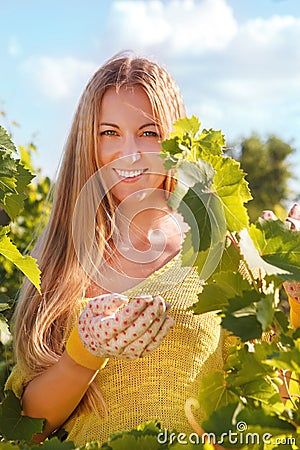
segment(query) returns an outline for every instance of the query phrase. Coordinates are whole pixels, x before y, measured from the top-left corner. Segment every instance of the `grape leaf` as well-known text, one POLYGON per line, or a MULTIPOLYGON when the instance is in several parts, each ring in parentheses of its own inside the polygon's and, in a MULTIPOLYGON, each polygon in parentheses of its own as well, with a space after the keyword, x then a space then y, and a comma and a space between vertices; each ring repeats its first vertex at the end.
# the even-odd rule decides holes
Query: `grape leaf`
POLYGON ((192 115, 192 117, 190 118, 186 117, 178 119, 175 123, 174 126, 174 131, 171 132, 170 137, 178 137, 179 139, 183 139, 184 135, 186 134, 192 137, 196 136, 200 129, 201 124, 196 116, 192 115))
POLYGON ((277 348, 275 344, 269 344, 266 342, 261 342, 252 346, 246 344, 239 348, 237 346, 227 359, 225 369, 228 373, 227 380, 228 385, 231 387, 239 388, 255 380, 260 380, 266 377, 273 378, 277 378, 277 373, 273 366, 269 362, 269 355, 273 353, 277 348))
POLYGON ((224 241, 226 233, 226 224, 224 215, 222 205, 217 196, 212 193, 204 193, 200 184, 197 184, 190 188, 179 206, 178 211, 184 217, 184 221, 189 224, 191 230, 192 244, 196 252, 204 251, 217 244, 224 241))
POLYGON ((207 285, 205 285, 202 292, 198 296, 198 302, 192 305, 191 309, 193 309, 194 313, 199 314, 216 310, 222 310, 229 305, 229 299, 236 297, 251 288, 247 280, 245 280, 239 272, 231 272, 220 272, 213 274, 207 285))
POLYGON ((293 341, 295 346, 287 350, 283 350, 275 352, 269 357, 268 364, 272 364, 281 369, 285 370, 289 370, 298 374, 300 374, 300 338, 293 341))
POLYGON ((0 450, 17 450, 21 447, 16 446, 16 444, 11 442, 0 441, 0 450))
POLYGON ((3 207, 7 213, 10 217, 13 221, 22 209, 26 195, 24 192, 26 187, 30 182, 34 176, 32 175, 30 171, 25 168, 20 162, 16 160, 17 175, 16 176, 16 193, 10 193, 5 196, 3 207))
POLYGON ((232 421, 234 416, 240 407, 240 402, 234 402, 222 407, 215 411, 205 420, 201 424, 204 430, 208 433, 214 433, 215 436, 219 438, 222 434, 227 432, 233 428, 232 421))
MULTIPOLYGON (((222 154, 223 148, 225 145, 225 139, 221 132, 212 129, 206 130, 204 128, 200 134, 200 123, 197 117, 193 116, 190 118, 180 118, 174 125, 174 130, 170 135, 170 139, 164 140, 162 143, 162 152, 166 155, 171 155, 176 159, 172 159, 173 167, 176 167, 176 160, 182 160, 195 162, 200 159, 203 159, 203 155, 207 154, 218 155, 222 154)), ((170 169, 170 160, 165 167, 170 169)))
POLYGON ((181 161, 177 169, 177 174, 178 182, 168 201, 169 206, 174 210, 178 210, 178 208, 183 198, 189 190, 189 188, 193 188, 196 184, 200 187, 199 191, 200 199, 202 193, 209 193, 213 182, 214 173, 215 173, 211 165, 204 161, 196 161, 198 162, 181 161))
POLYGON ((8 193, 16 193, 17 178, 16 180, 17 172, 17 168, 16 170, 17 165, 16 160, 13 159, 10 154, 5 151, 0 147, 0 203, 4 202, 5 195, 8 193))
POLYGON ((10 440, 24 440, 28 442, 32 441, 32 436, 37 433, 41 433, 43 429, 44 419, 34 419, 21 415, 21 407, 19 399, 14 395, 12 391, 7 391, 7 394, 3 401, 0 405, 0 433, 5 439, 10 440))
POLYGON ((40 271, 36 263, 35 259, 28 255, 23 256, 5 233, 7 233, 10 227, 3 227, 0 231, 0 254, 2 255, 12 262, 18 269, 22 271, 27 278, 32 282, 40 293, 40 271))
POLYGON ((169 436, 168 432, 162 432, 159 422, 147 422, 139 425, 136 429, 128 431, 120 431, 111 435, 109 441, 104 443, 100 449, 107 450, 126 450, 130 449, 135 450, 155 450, 166 449, 168 448, 169 436), (161 437, 159 439, 159 433, 161 433, 161 437))
POLYGON ((254 290, 249 290, 249 286, 247 291, 243 291, 241 295, 238 295, 233 298, 228 299, 228 304, 220 314, 222 318, 222 326, 241 338, 242 342, 245 342, 249 340, 261 338, 262 332, 267 330, 271 324, 274 316, 273 301, 273 295, 271 294, 267 296, 254 290))
POLYGON ((256 229, 253 224, 250 226, 249 233, 247 229, 244 229, 239 233, 240 237, 240 242, 239 242, 241 253, 244 257, 244 258, 253 274, 257 273, 258 277, 259 272, 254 269, 263 269, 266 274, 271 275, 280 275, 281 277, 290 275, 289 272, 266 262, 261 256, 257 247, 255 244, 256 237, 260 238, 262 235, 259 230, 256 229))
POLYGON ((221 323, 223 327, 235 335, 241 338, 242 342, 245 342, 254 339, 260 339, 262 335, 262 328, 255 314, 251 314, 251 310, 249 309, 244 311, 239 311, 239 314, 225 313, 221 323))
POLYGON ((30 450, 40 450, 41 448, 44 450, 70 450, 75 449, 75 444, 71 441, 62 441, 56 437, 52 437, 51 439, 47 439, 41 444, 43 445, 35 446, 31 447, 30 450))
POLYGON ((284 405, 279 394, 277 389, 269 380, 262 378, 257 378, 249 382, 244 384, 240 393, 243 397, 250 398, 254 400, 257 400, 263 404, 271 411, 281 413, 284 409, 284 405))
POLYGON ((240 400, 238 395, 227 385, 224 372, 217 371, 201 379, 200 385, 198 393, 198 397, 199 403, 205 411, 206 415, 210 415, 211 413, 219 408, 238 401, 240 400))
POLYGON ((240 163, 228 157, 214 155, 210 155, 204 159, 211 164, 215 172, 213 183, 213 188, 221 201, 223 206, 226 219, 227 227, 229 231, 239 231, 246 227, 248 227, 249 219, 244 203, 245 203, 252 199, 247 181, 244 179, 245 174, 240 167, 240 163))
POLYGON ((5 129, 0 124, 0 149, 4 149, 11 152, 17 153, 17 149, 16 149, 15 145, 5 129))
POLYGON ((184 161, 179 164, 177 171, 178 175, 178 183, 168 202, 171 208, 178 211, 183 217, 185 221, 190 227, 190 232, 192 239, 191 243, 195 251, 205 250, 224 241, 226 233, 226 224, 224 215, 222 205, 218 198, 210 188, 214 176, 214 172, 210 165, 204 161, 198 161, 195 163, 184 161))
POLYGON ((273 436, 294 432, 295 428, 292 424, 275 414, 266 413, 263 408, 245 408, 239 403, 233 403, 221 408, 211 414, 209 418, 201 424, 207 433, 214 433, 218 438, 217 442, 225 447, 233 446, 229 444, 235 444, 235 448, 241 448, 245 442, 247 433, 249 438, 249 433, 257 433, 260 437, 259 442, 263 442, 262 438, 265 433, 269 433, 273 436), (243 432, 238 428, 240 423, 244 424, 243 432), (236 437, 236 440, 231 440, 229 436, 236 437))
POLYGON ((266 331, 271 324, 273 320, 274 314, 274 306, 273 299, 274 301, 273 295, 267 295, 267 296, 257 303, 257 311, 256 315, 257 319, 260 323, 263 331, 266 331))
MULTIPOLYGON (((249 234, 252 239, 261 258, 269 264, 277 268, 277 273, 284 279, 294 279, 300 282, 300 234, 288 228, 288 224, 279 220, 264 220, 260 219, 256 224, 251 226, 249 230, 249 234)), ((265 271, 269 274, 271 272, 265 271)))
POLYGON ((238 248, 233 245, 229 239, 226 239, 220 260, 219 260, 218 264, 215 269, 214 274, 211 278, 213 278, 214 275, 219 272, 228 272, 229 270, 234 273, 238 273, 239 268, 240 264, 240 258, 241 258, 238 248))
POLYGON ((263 408, 243 408, 236 418, 237 421, 242 421, 246 423, 248 427, 247 431, 256 431, 262 434, 266 432, 270 433, 274 436, 276 435, 280 435, 284 433, 290 433, 296 431, 294 425, 274 414, 271 414, 263 408))

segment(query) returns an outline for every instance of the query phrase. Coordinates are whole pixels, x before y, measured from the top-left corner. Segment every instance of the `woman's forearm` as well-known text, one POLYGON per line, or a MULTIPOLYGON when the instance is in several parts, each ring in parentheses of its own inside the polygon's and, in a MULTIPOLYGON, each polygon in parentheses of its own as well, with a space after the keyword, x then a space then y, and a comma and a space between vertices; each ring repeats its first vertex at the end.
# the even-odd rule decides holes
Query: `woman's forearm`
POLYGON ((34 418, 45 418, 46 422, 43 433, 36 436, 35 441, 43 441, 49 434, 61 426, 72 413, 79 403, 95 376, 97 371, 86 368, 78 364, 65 352, 56 364, 34 379, 28 384, 24 391, 22 402, 23 413, 27 416, 34 418))

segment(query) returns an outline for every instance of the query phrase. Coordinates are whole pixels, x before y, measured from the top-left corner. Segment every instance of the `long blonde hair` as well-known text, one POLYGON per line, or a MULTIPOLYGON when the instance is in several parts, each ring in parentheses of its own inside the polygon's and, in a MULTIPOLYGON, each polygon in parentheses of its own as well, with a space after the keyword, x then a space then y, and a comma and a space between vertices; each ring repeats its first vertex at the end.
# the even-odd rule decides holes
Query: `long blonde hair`
MULTIPOLYGON (((48 225, 38 241, 33 253, 37 260, 42 273, 41 296, 27 280, 21 290, 14 317, 14 339, 16 360, 28 380, 35 377, 57 362, 64 350, 66 340, 82 306, 82 300, 91 282, 91 276, 102 257, 114 231, 114 216, 115 204, 109 193, 105 193, 99 205, 99 196, 95 195, 95 186, 91 189, 90 194, 84 203, 86 210, 81 211, 77 218, 79 225, 81 236, 93 236, 93 245, 97 250, 97 261, 93 260, 92 253, 81 243, 80 259, 74 246, 72 223, 77 200, 82 189, 99 169, 96 158, 96 152, 99 129, 99 113, 103 95, 109 87, 114 86, 119 89, 123 86, 140 86, 146 93, 151 103, 154 116, 161 128, 162 137, 165 137, 171 129, 174 121, 186 114, 179 89, 166 70, 148 59, 122 53, 117 55, 105 63, 94 75, 88 83, 79 102, 64 151, 64 155, 55 189, 54 201, 48 225), (91 222, 85 219, 87 210, 96 210, 95 220, 91 222)), ((89 409, 94 408, 101 395, 92 382, 83 400, 83 405, 89 409)), ((100 193, 104 188, 99 181, 97 188, 100 193)), ((167 176, 166 183, 170 181, 167 176)))

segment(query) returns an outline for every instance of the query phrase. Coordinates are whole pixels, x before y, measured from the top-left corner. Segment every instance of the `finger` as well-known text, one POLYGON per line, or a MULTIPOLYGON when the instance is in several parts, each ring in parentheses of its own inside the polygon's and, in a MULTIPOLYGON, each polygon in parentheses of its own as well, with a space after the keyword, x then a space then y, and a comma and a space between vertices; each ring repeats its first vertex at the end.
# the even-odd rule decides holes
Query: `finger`
POLYGON ((288 214, 288 216, 286 220, 287 221, 291 224, 290 227, 293 230, 300 231, 300 205, 296 203, 291 207, 291 208, 288 214))
POLYGON ((93 326, 97 333, 100 334, 102 339, 109 340, 121 333, 125 329, 132 324, 141 312, 146 308, 149 303, 153 301, 151 296, 141 296, 122 309, 118 313, 103 317, 97 317, 93 319, 93 326))
POLYGON ((133 341, 128 344, 124 349, 121 355, 127 359, 131 359, 139 357, 150 344, 155 340, 158 333, 167 317, 165 313, 162 317, 157 317, 152 323, 146 331, 133 341), (129 358, 126 357, 129 356, 129 358))
MULTIPOLYGON (((117 336, 115 340, 116 344, 123 348, 131 343, 147 332, 150 337, 155 335, 157 331, 161 324, 162 317, 166 315, 167 312, 171 305, 167 303, 159 296, 156 296, 152 302, 147 304, 146 306, 136 319, 134 322, 133 322, 117 336)), ((125 324, 125 321, 122 323, 125 324)))
POLYGON ((300 220, 300 205, 296 203, 291 207, 291 208, 288 214, 288 217, 293 218, 297 220, 300 220))
POLYGON ((288 295, 298 302, 300 302, 300 283, 298 282, 290 282, 286 281, 283 285, 288 295))
POLYGON ((174 325, 174 320, 169 316, 164 316, 162 320, 157 334, 153 336, 153 334, 149 335, 147 331, 141 336, 136 340, 129 344, 119 356, 121 359, 132 360, 140 357, 144 357, 159 346, 163 339, 174 325))
POLYGON ((173 318, 169 316, 168 315, 159 330, 157 334, 141 354, 140 357, 144 357, 148 354, 153 351, 160 345, 162 341, 173 327, 175 326, 175 322, 173 318))
POLYGON ((272 210, 264 210, 262 213, 262 218, 265 220, 278 220, 277 216, 276 216, 272 210))

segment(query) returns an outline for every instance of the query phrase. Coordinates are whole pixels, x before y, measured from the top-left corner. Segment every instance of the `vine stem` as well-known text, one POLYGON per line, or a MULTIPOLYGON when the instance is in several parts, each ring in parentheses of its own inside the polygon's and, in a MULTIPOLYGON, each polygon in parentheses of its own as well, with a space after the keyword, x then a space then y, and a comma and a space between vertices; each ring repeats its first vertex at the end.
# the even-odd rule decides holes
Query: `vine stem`
POLYGON ((199 409, 200 406, 197 400, 197 399, 191 397, 186 400, 184 407, 184 411, 189 423, 196 433, 200 436, 205 436, 205 440, 212 445, 217 450, 224 450, 224 447, 221 446, 217 444, 211 444, 211 443, 205 434, 205 432, 198 423, 193 413, 192 408, 199 409))
POLYGON ((280 370, 281 374, 284 385, 285 390, 288 396, 287 399, 289 399, 293 405, 296 410, 297 408, 297 407, 293 400, 292 396, 289 389, 289 384, 287 380, 292 378, 287 376, 287 374, 290 372, 287 370, 280 370))

